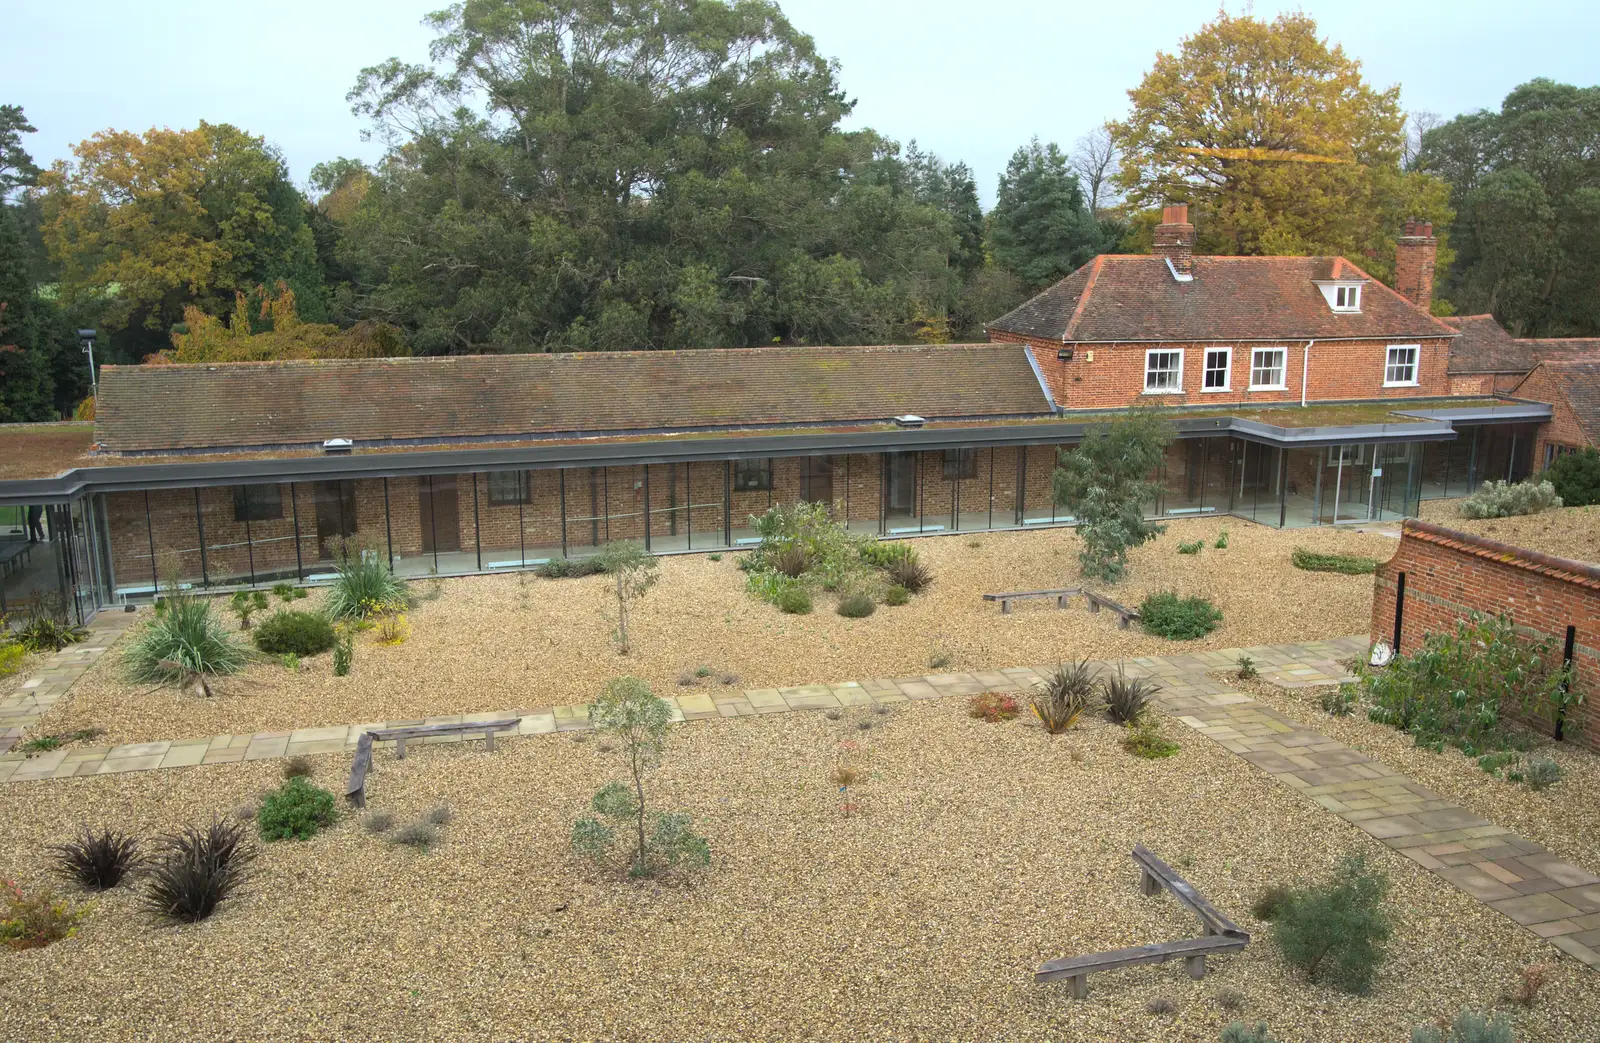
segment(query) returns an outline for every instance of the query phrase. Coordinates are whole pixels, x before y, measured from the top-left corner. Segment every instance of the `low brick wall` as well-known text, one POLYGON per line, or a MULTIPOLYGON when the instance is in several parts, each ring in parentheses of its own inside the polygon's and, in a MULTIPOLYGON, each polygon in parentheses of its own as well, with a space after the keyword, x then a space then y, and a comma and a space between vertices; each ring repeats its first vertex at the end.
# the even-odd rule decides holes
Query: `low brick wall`
POLYGON ((1587 700, 1565 723, 1563 737, 1600 751, 1600 567, 1563 559, 1419 521, 1405 521, 1398 553, 1378 569, 1370 633, 1374 641, 1394 642, 1396 606, 1403 576, 1404 598, 1400 621, 1400 652, 1415 652, 1429 632, 1453 630, 1458 620, 1472 611, 1509 615, 1520 629, 1555 640, 1558 650, 1565 647, 1569 627, 1574 628, 1574 686, 1587 700))

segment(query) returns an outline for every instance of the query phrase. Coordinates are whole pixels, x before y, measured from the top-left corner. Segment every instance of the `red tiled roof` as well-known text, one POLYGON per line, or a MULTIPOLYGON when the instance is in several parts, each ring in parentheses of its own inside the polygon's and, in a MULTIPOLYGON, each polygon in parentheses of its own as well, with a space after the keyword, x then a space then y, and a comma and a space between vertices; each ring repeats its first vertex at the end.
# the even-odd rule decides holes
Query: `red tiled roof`
POLYGON ((933 419, 1024 417, 1051 414, 1051 405, 1021 344, 982 344, 749 349, 300 361, 102 368, 95 437, 105 452, 309 445, 340 436, 362 442, 490 440, 529 436, 812 425, 878 421, 909 412, 933 419))
POLYGON ((1194 257, 1192 282, 1176 281, 1162 256, 1103 255, 987 326, 990 330, 1071 343, 1299 340, 1317 338, 1454 338, 1456 332, 1341 257, 1194 257), (1368 279, 1360 313, 1334 313, 1315 282, 1336 278, 1368 279))
POLYGON ((1449 374, 1528 372, 1537 363, 1525 342, 1516 340, 1489 314, 1447 317, 1440 320, 1460 332, 1461 336, 1452 342, 1448 370, 1449 374))
POLYGON ((1529 352, 1532 362, 1551 360, 1593 360, 1600 359, 1600 338, 1520 338, 1515 341, 1529 352))
POLYGON ((1546 372, 1555 382, 1560 389, 1585 435, 1591 443, 1600 446, 1600 357, 1584 359, 1545 360, 1536 367, 1546 372))

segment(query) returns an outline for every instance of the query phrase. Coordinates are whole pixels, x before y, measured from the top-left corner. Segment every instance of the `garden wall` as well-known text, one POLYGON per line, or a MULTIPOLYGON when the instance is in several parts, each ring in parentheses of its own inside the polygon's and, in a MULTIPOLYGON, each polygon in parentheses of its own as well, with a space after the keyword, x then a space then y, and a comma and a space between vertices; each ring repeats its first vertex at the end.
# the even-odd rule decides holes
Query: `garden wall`
POLYGON ((1473 611, 1509 615, 1522 632, 1552 638, 1560 649, 1566 645, 1569 626, 1573 628, 1574 686, 1587 700, 1564 724, 1564 737, 1600 751, 1600 567, 1559 558, 1411 519, 1404 523, 1399 549, 1390 561, 1378 568, 1371 627, 1372 640, 1394 641, 1397 597, 1404 576, 1404 600, 1401 614, 1399 651, 1415 652, 1429 632, 1453 630, 1457 620, 1473 611))

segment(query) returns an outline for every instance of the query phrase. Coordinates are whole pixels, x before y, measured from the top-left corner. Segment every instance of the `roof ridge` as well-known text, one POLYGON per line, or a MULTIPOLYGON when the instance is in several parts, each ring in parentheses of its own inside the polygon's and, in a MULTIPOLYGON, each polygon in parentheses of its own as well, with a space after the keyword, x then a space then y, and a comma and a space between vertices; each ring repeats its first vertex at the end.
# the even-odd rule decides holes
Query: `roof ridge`
POLYGON ((1063 343, 1071 341, 1079 320, 1091 296, 1099 275, 1103 267, 1104 255, 1097 255, 1094 261, 1083 291, 1078 301, 1073 313, 1064 330, 1061 338, 1063 343))

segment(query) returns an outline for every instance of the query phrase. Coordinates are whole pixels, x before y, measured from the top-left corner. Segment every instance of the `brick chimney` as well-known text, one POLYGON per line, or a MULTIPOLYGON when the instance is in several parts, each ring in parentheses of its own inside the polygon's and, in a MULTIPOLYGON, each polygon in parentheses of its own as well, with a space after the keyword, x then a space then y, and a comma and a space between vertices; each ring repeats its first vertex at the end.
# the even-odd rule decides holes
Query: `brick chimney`
POLYGON ((1413 219, 1406 222, 1404 233, 1397 241, 1395 277, 1395 290, 1422 309, 1429 310, 1432 302, 1437 240, 1433 235, 1432 222, 1423 222, 1413 219))
POLYGON ((1162 222, 1154 230, 1152 253, 1156 256, 1166 258, 1178 276, 1187 278, 1192 276, 1195 227, 1188 222, 1187 204, 1177 204, 1163 207, 1162 222))

